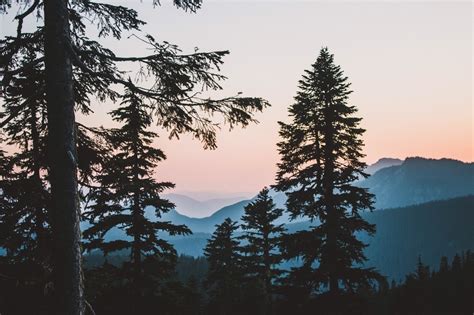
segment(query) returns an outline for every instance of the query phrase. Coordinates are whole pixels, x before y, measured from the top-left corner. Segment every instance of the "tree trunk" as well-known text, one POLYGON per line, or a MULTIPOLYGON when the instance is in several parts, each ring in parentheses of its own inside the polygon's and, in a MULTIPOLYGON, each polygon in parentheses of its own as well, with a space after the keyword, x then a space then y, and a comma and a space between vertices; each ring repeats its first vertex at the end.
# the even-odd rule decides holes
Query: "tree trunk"
POLYGON ((48 259, 46 252, 48 246, 46 238, 46 231, 44 225, 46 221, 44 210, 44 200, 43 185, 41 177, 40 150, 40 144, 39 133, 37 123, 37 117, 36 115, 37 111, 36 100, 32 100, 29 105, 29 114, 32 143, 32 167, 33 173, 32 177, 33 185, 33 196, 35 204, 35 223, 37 238, 39 261, 43 262, 43 271, 45 271, 45 266, 44 261, 48 259))
POLYGON ((72 66, 69 50, 70 38, 68 7, 68 0, 46 0, 44 4, 45 38, 46 91, 48 124, 48 159, 52 198, 51 203, 51 222, 53 233, 53 274, 56 314, 78 315, 83 314, 83 297, 80 242, 81 238, 79 222, 80 213, 78 200, 77 181, 76 144, 72 66))
POLYGON ((264 315, 272 314, 272 294, 271 290, 272 286, 272 280, 270 256, 269 232, 265 231, 264 240, 264 250, 263 254, 265 271, 264 269, 264 292, 265 306, 264 315))
POLYGON ((326 208, 327 242, 328 249, 327 253, 326 262, 328 264, 329 280, 329 291, 332 296, 339 294, 339 289, 337 273, 337 239, 336 237, 338 228, 337 215, 334 205, 334 166, 335 162, 334 147, 334 136, 333 115, 330 100, 326 100, 324 115, 324 119, 326 124, 324 134, 326 144, 324 150, 324 171, 322 183, 322 187, 324 192, 324 199, 326 208))

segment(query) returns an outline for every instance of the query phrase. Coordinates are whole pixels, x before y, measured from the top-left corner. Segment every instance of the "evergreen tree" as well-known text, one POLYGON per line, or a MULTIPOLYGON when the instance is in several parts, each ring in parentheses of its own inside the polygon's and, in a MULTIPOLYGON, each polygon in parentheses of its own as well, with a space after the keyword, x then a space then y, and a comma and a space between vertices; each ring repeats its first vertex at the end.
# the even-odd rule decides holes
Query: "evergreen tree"
POLYGON ((425 281, 429 279, 430 277, 430 273, 429 266, 428 266, 422 263, 421 256, 419 256, 418 259, 416 273, 416 278, 420 281, 425 281))
POLYGON ((239 225, 228 217, 222 224, 216 225, 216 229, 209 240, 205 248, 204 253, 208 260, 209 264, 208 274, 206 280, 206 284, 209 290, 211 313, 220 315, 233 314, 237 312, 238 307, 241 295, 241 286, 243 278, 241 264, 240 245, 234 234, 239 225))
POLYGON ((2 115, 13 117, 5 124, 4 129, 9 145, 15 148, 10 158, 11 170, 5 175, 0 187, 8 204, 0 209, 0 246, 6 249, 5 261, 17 266, 17 272, 13 277, 19 277, 34 274, 35 281, 41 280, 44 286, 45 277, 51 265, 51 255, 50 244, 51 231, 48 219, 48 209, 50 194, 48 189, 46 163, 46 124, 45 113, 46 107, 42 82, 44 78, 39 67, 35 66, 27 70, 24 75, 12 79, 9 87, 5 91, 2 115), (26 274, 20 266, 29 268, 30 272, 26 274))
MULTIPOLYGON (((8 276, 17 279, 20 283, 16 287, 31 291, 34 287, 40 304, 36 308, 44 308, 51 288, 52 252, 51 205, 51 193, 49 181, 49 170, 47 166, 47 110, 45 94, 45 78, 44 67, 38 63, 25 69, 21 74, 10 79, 9 84, 4 90, 3 96, 4 102, 0 112, 0 117, 6 117, 1 124, 6 136, 4 142, 13 148, 9 161, 11 168, 0 183, 0 188, 3 192, 4 204, 0 209, 0 246, 7 250, 1 261, 8 267, 8 276)), ((100 164, 99 153, 100 147, 90 134, 93 129, 77 124, 75 129, 80 143, 78 147, 79 171, 82 181, 89 182, 93 164, 100 164)), ((31 312, 34 305, 18 303, 24 298, 22 290, 9 290, 9 304, 30 309, 17 312, 31 312)), ((26 58, 20 63, 25 65, 32 61, 41 49, 35 46, 29 46, 24 49, 26 58)), ((76 104, 82 110, 87 110, 87 100, 83 99, 76 104)), ((79 88, 85 84, 81 81, 75 81, 75 86, 79 88)))
POLYGON ((143 103, 141 98, 130 91, 126 91, 121 107, 111 112, 113 119, 123 124, 121 128, 110 130, 109 143, 114 149, 104 162, 103 169, 96 177, 100 187, 91 193, 92 203, 83 215, 90 220, 92 226, 84 231, 84 237, 91 241, 85 244, 87 249, 101 249, 105 255, 113 251, 130 250, 131 256, 130 275, 129 279, 134 292, 140 295, 143 290, 144 282, 144 273, 146 266, 153 266, 156 272, 161 272, 156 276, 172 271, 176 257, 176 252, 171 244, 159 237, 157 233, 166 233, 170 235, 181 235, 191 233, 184 225, 175 225, 169 222, 153 221, 146 216, 145 211, 146 207, 154 207, 157 218, 175 207, 172 203, 160 197, 163 190, 174 187, 172 183, 155 181, 153 170, 159 162, 166 158, 162 151, 151 146, 153 139, 158 135, 146 129, 153 123, 148 112, 151 108, 143 103), (130 238, 126 240, 105 240, 106 233, 114 228, 124 229, 130 238))
POLYGON ((459 272, 462 268, 462 262, 461 257, 457 252, 454 257, 452 262, 451 269, 454 272, 459 272))
MULTIPOLYGON (((232 97, 216 100, 203 97, 195 91, 211 89, 221 89, 220 83, 225 77, 216 73, 227 51, 204 53, 182 54, 178 47, 165 42, 160 44, 151 36, 139 37, 140 28, 144 23, 138 16, 135 10, 122 6, 85 0, 15 0, 0 0, 0 13, 6 13, 14 3, 24 5, 24 10, 15 17, 17 33, 0 40, 0 80, 3 87, 8 87, 16 76, 24 76, 27 70, 38 65, 44 66, 48 132, 48 179, 51 192, 50 215, 52 233, 53 271, 57 313, 80 314, 84 308, 82 286, 77 169, 78 163, 75 122, 75 111, 79 102, 93 95, 102 101, 108 98, 114 101, 118 94, 112 87, 119 89, 127 88, 145 98, 147 104, 153 104, 158 123, 176 137, 183 132, 191 133, 211 148, 215 148, 215 132, 218 127, 210 118, 213 113, 221 114, 230 126, 245 125, 253 121, 252 113, 261 110, 268 103, 258 98, 232 97), (98 28, 99 41, 108 36, 120 40, 124 31, 136 33, 134 38, 144 41, 154 52, 146 56, 119 56, 96 41, 87 38, 87 27, 98 28), (126 69, 130 69, 130 62, 139 66, 138 74, 141 80, 134 81, 128 80, 119 65, 124 63, 126 69), (23 29, 24 20, 37 17, 38 26, 32 33, 23 29), (25 48, 37 47, 37 53, 32 61, 25 62, 27 54, 25 48), (89 82, 80 89, 72 83, 79 78, 89 82), (142 82, 152 82, 151 86, 142 82)), ((194 12, 202 5, 200 0, 174 0, 176 7, 194 12)), ((0 122, 0 128, 16 114, 14 113, 0 122)), ((153 6, 159 5, 158 1, 153 0, 153 6)))
POLYGON ((379 275, 373 270, 360 267, 365 260, 363 250, 366 246, 354 236, 356 232, 363 231, 373 234, 376 228, 361 218, 360 211, 372 208, 373 196, 365 189, 354 186, 354 181, 362 177, 368 177, 364 172, 366 164, 360 160, 364 157, 362 150, 363 142, 361 138, 364 131, 360 126, 361 118, 356 117, 357 107, 348 104, 348 98, 351 92, 349 84, 340 67, 334 64, 334 58, 327 48, 323 48, 311 69, 305 71, 294 103, 289 110, 292 121, 288 124, 280 122, 280 135, 283 139, 278 145, 281 158, 278 168, 276 189, 285 191, 288 197, 287 208, 293 218, 304 216, 315 222, 320 222, 307 231, 298 232, 287 237, 285 251, 288 258, 302 257, 302 266, 293 269, 289 277, 293 281, 306 284, 310 292, 319 289, 321 284, 327 287, 332 297, 343 291, 353 292, 360 285, 366 285, 379 275))
POLYGON ((446 256, 442 256, 441 258, 439 270, 439 273, 443 273, 443 274, 449 271, 449 267, 448 258, 446 256))
POLYGON ((245 208, 245 213, 242 218, 244 234, 241 238, 245 241, 242 247, 246 276, 253 280, 262 286, 264 309, 264 314, 272 313, 272 304, 273 284, 283 272, 278 267, 282 260, 279 247, 281 239, 281 235, 285 230, 282 224, 276 225, 274 221, 281 217, 283 210, 277 209, 271 197, 270 198, 268 188, 264 188, 259 193, 255 201, 248 204, 245 208))

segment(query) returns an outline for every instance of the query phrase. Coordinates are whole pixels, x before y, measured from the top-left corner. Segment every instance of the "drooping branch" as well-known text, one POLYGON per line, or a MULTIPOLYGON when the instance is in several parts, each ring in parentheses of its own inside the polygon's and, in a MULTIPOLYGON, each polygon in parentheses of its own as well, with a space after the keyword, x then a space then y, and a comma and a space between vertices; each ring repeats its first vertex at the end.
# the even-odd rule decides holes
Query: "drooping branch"
POLYGON ((22 33, 23 22, 25 18, 29 15, 34 12, 34 11, 40 4, 40 0, 34 0, 31 6, 24 12, 16 16, 15 19, 18 20, 17 31, 17 38, 20 38, 22 33))

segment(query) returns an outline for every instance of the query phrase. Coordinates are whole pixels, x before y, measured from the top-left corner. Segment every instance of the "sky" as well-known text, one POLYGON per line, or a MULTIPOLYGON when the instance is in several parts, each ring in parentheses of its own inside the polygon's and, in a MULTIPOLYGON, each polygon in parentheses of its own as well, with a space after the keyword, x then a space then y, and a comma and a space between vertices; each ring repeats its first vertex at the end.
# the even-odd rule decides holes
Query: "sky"
MULTIPOLYGON (((252 195, 265 186, 273 183, 279 158, 276 145, 278 141, 278 121, 288 122, 287 110, 297 90, 297 83, 303 73, 315 60, 321 47, 327 46, 351 82, 353 91, 349 103, 356 105, 363 120, 366 162, 371 163, 383 157, 404 158, 410 156, 437 158, 447 157, 467 161, 473 161, 473 102, 472 98, 473 6, 471 2, 439 1, 435 2, 389 1, 370 2, 354 1, 204 1, 202 8, 195 14, 176 9, 168 1, 162 1, 162 6, 153 9, 150 1, 111 1, 135 8, 148 24, 143 27, 143 31, 163 40, 179 45, 185 53, 193 52, 196 46, 202 51, 230 50, 230 55, 226 57, 222 71, 228 78, 218 96, 230 96, 242 91, 247 96, 258 96, 267 99, 273 106, 255 117, 261 122, 243 129, 229 132, 224 126, 218 136, 218 150, 204 150, 200 143, 185 135, 179 140, 168 140, 166 133, 161 130, 156 145, 163 149, 169 159, 160 164, 156 171, 157 178, 176 182, 175 192, 193 194, 209 192, 208 196, 252 195)), ((107 45, 123 55, 144 55, 148 51, 133 39, 124 38, 120 41, 106 40, 107 45)), ((107 113, 116 105, 107 103, 94 106, 94 115, 78 118, 91 125, 110 125, 107 113)), ((11 16, 0 17, 1 33, 12 32, 11 16)))

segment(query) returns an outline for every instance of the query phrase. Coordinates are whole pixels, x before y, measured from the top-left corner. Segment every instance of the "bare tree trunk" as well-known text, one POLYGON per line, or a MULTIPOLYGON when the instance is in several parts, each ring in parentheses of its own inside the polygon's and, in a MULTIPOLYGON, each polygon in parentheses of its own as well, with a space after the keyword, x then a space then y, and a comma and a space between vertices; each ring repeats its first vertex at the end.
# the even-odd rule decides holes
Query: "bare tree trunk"
POLYGON ((51 221, 53 233, 53 270, 55 314, 79 315, 83 313, 83 297, 80 242, 79 209, 77 184, 76 146, 72 64, 68 49, 70 42, 68 7, 68 0, 44 0, 45 36, 46 88, 48 120, 48 148, 49 168, 52 194, 51 209, 51 221))

